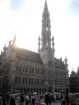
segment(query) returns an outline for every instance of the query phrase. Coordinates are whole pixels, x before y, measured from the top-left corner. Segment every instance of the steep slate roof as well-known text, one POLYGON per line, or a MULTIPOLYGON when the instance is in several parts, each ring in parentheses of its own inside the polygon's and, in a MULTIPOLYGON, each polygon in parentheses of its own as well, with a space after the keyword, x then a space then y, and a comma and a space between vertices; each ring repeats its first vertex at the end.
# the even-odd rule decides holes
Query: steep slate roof
POLYGON ((23 60, 21 59, 25 60, 38 63, 40 64, 44 64, 43 63, 40 57, 39 53, 37 53, 32 51, 26 50, 28 49, 20 48, 16 47, 15 49, 16 53, 16 57, 20 60, 23 60))

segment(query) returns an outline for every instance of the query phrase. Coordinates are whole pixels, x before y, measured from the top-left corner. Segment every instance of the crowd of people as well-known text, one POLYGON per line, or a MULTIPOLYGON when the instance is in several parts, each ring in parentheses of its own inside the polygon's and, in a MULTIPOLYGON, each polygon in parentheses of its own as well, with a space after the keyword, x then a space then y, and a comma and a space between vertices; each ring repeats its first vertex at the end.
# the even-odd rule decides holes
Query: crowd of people
POLYGON ((53 94, 49 93, 44 93, 46 94, 41 95, 35 92, 36 93, 31 94, 33 95, 21 94, 17 95, 17 92, 15 95, 11 94, 13 95, 9 95, 2 97, 0 97, 0 105, 51 105, 52 102, 55 102, 55 98, 54 98, 53 94))
POLYGON ((63 96, 62 94, 59 98, 58 95, 56 98, 52 93, 48 92, 44 93, 46 94, 41 94, 41 95, 36 92, 34 92, 34 93, 30 95, 21 93, 17 94, 18 93, 13 94, 9 94, 3 97, 0 97, 0 105, 52 105, 52 103, 60 102, 61 104, 62 105, 70 105, 70 103, 69 100, 70 102, 68 95, 69 97, 68 93, 68 91, 64 97, 63 96))

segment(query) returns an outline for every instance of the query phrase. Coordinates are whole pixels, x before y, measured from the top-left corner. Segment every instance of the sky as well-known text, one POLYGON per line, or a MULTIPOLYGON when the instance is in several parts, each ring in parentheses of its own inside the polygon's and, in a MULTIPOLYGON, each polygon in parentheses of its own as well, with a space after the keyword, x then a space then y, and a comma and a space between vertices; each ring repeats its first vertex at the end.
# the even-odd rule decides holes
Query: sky
MULTIPOLYGON (((44 6, 45 0, 0 0, 0 50, 2 50, 3 46, 8 43, 8 41, 12 39, 16 33, 16 45, 19 47, 24 48, 37 52, 38 48, 38 37, 41 36, 42 20, 42 14, 44 6)), ((51 35, 54 36, 55 42, 55 57, 57 58, 61 58, 61 56, 63 61, 66 56, 68 60, 68 64, 69 72, 70 72, 73 70, 77 71, 77 67, 79 66, 79 47, 78 49, 79 41, 79 4, 79 0, 47 0, 49 12, 50 12, 51 28, 51 35)))

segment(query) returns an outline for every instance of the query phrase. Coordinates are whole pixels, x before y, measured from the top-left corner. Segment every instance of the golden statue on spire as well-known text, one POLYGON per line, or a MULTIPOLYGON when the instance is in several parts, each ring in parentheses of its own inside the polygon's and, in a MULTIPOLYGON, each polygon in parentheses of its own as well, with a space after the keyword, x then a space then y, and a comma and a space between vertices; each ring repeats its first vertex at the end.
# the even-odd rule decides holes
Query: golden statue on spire
POLYGON ((16 34, 15 34, 12 41, 12 46, 15 47, 16 45, 16 34))

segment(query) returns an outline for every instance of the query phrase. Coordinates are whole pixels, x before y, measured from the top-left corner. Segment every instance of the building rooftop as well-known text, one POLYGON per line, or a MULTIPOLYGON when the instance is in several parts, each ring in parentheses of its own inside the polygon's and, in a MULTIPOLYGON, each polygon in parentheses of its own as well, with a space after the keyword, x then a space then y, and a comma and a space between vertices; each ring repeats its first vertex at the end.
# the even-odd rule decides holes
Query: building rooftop
POLYGON ((23 48, 19 48, 17 47, 15 48, 16 52, 16 57, 20 59, 27 60, 33 62, 40 63, 38 64, 43 64, 43 63, 40 57, 39 53, 34 52, 23 48))

